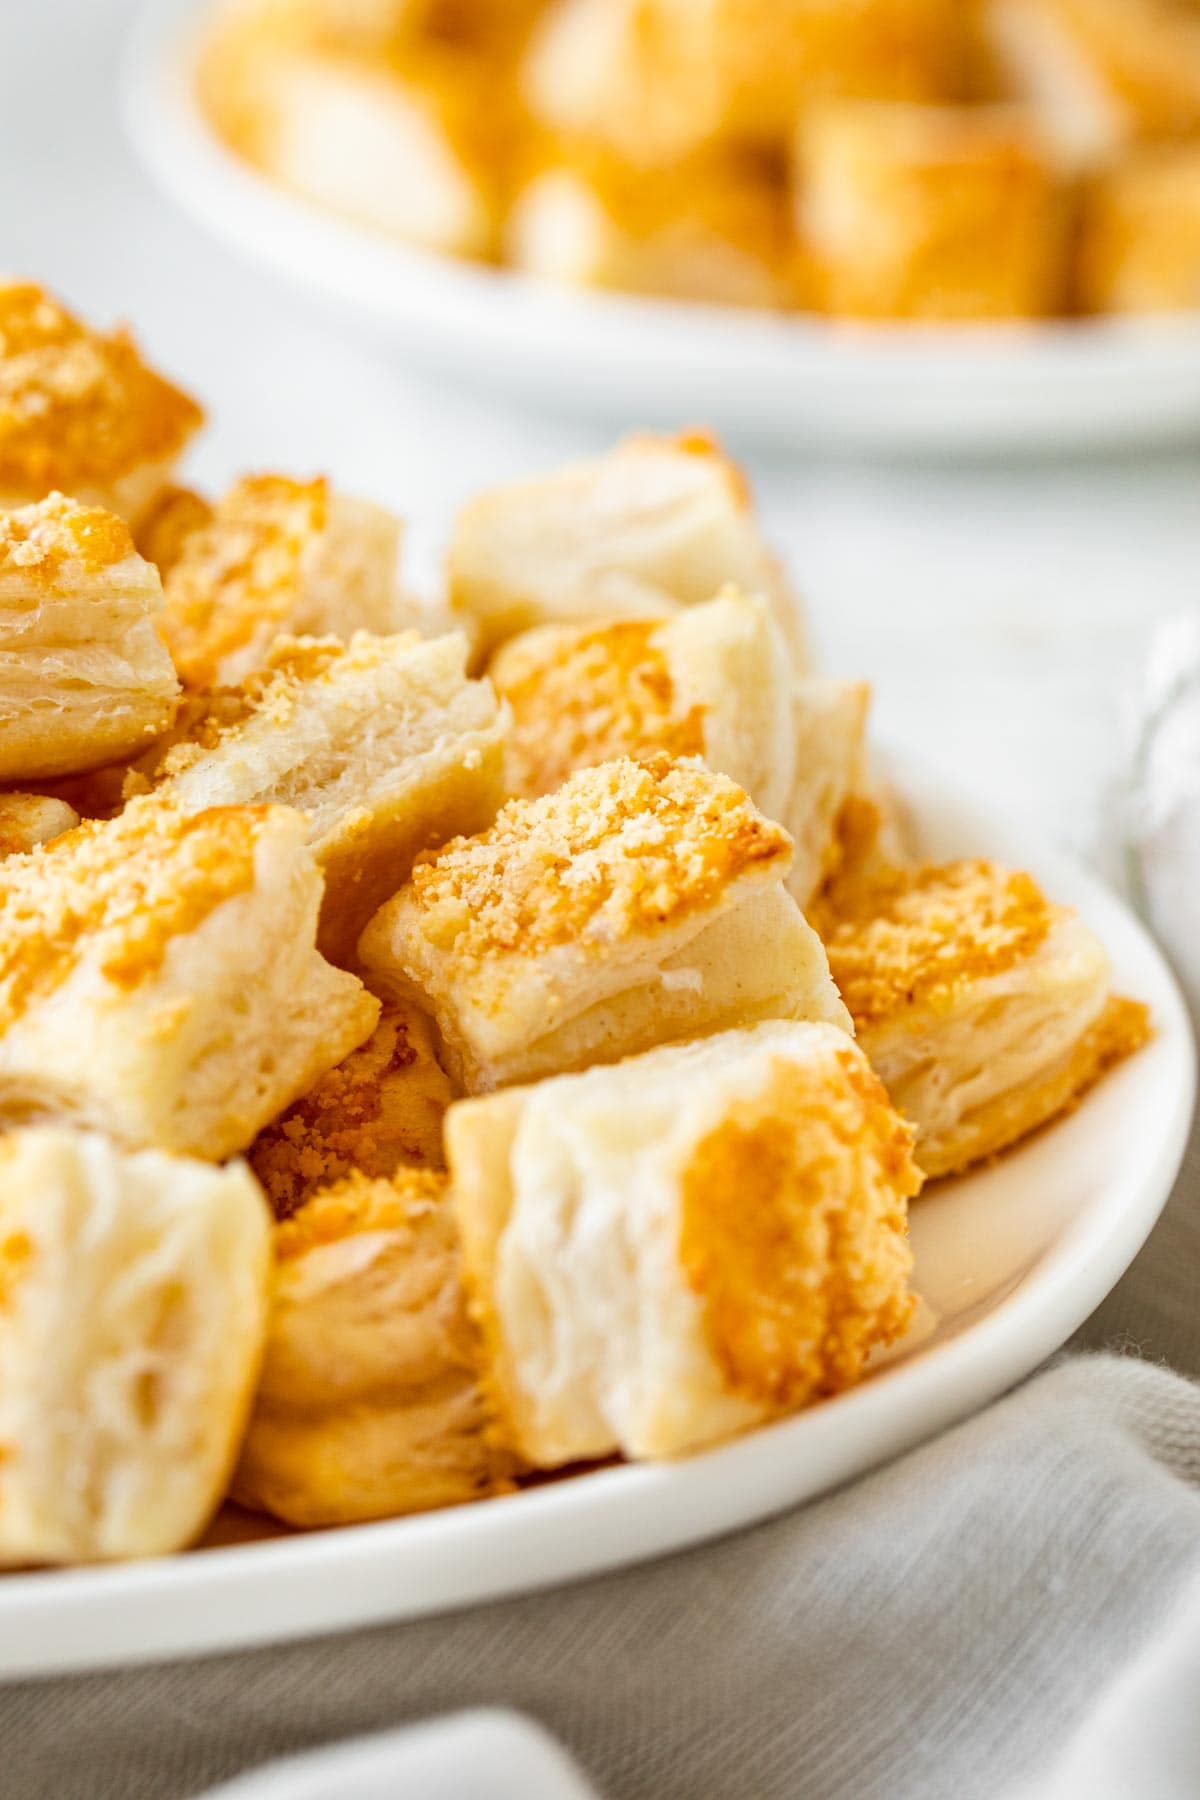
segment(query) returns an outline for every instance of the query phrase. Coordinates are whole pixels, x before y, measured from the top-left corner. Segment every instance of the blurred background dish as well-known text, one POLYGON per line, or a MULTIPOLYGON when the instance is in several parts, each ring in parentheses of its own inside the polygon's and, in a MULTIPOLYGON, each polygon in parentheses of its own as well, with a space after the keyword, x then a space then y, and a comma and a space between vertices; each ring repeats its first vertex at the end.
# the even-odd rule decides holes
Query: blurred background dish
POLYGON ((1200 19, 1176 0, 809 0, 776 8, 740 0, 666 0, 241 0, 217 10, 202 0, 156 0, 145 12, 127 60, 126 118, 147 165, 178 202, 232 244, 355 315, 404 355, 567 411, 654 424, 700 416, 729 432, 781 445, 933 450, 1062 449, 1195 434, 1200 424, 1200 158, 1200 19))

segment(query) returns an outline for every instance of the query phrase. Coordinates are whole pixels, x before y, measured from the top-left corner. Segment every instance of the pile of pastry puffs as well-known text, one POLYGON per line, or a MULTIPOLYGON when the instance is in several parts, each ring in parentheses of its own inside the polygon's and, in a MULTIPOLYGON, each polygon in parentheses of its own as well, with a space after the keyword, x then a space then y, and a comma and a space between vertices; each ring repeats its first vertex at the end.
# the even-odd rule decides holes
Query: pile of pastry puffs
POLYGON ((924 1180, 993 1156, 1067 1108, 1150 1029, 1143 1008, 1112 995, 1106 954, 1085 926, 1023 875, 981 861, 922 868, 866 762, 867 689, 811 672, 797 605, 764 543, 743 478, 707 438, 633 438, 599 459, 478 496, 454 524, 441 613, 400 585, 398 520, 317 480, 253 475, 213 500, 170 484, 201 409, 145 365, 128 334, 93 332, 32 283, 0 286, 0 1566, 27 1566, 164 1553, 196 1542, 227 1495, 290 1526, 329 1525, 481 1499, 543 1473, 611 1457, 668 1458, 717 1442, 847 1387, 907 1329, 914 1304, 906 1212, 924 1180))
POLYGON ((840 319, 963 321, 1193 310, 1200 302, 1200 18, 1193 0, 219 0, 199 59, 199 98, 211 122, 236 153, 296 194, 366 225, 446 253, 504 263, 554 281, 744 306, 803 309, 840 319))

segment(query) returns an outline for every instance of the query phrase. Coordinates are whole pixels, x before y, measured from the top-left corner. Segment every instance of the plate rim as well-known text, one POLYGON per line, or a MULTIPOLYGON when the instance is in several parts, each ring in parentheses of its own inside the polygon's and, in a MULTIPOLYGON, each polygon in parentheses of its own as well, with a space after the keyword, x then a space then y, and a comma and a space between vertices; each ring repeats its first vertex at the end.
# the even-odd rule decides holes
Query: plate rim
POLYGON ((454 1611, 631 1566, 752 1526, 815 1497, 925 1441, 1013 1387, 1065 1341, 1112 1289, 1148 1236, 1170 1195, 1189 1136, 1196 1091, 1196 1056, 1189 1012, 1165 957, 1130 908, 1083 864, 1019 829, 1005 814, 900 757, 895 780, 918 818, 959 836, 966 826, 996 854, 1029 866, 1046 886, 1083 905, 1102 937, 1115 928, 1153 985, 1157 1039, 1170 1048, 1171 1103, 1149 1165, 1130 1183, 1114 1182, 1046 1248, 1036 1267, 957 1334, 875 1374, 868 1382, 807 1411, 674 1464, 614 1466, 461 1508, 103 1567, 18 1573, 0 1577, 0 1682, 225 1652, 454 1611), (807 1454, 823 1471, 813 1483, 793 1476, 807 1454), (455 1564, 458 1584, 428 1574, 438 1560, 455 1564), (758 1482, 759 1496, 748 1509, 742 1503, 748 1478, 758 1482))

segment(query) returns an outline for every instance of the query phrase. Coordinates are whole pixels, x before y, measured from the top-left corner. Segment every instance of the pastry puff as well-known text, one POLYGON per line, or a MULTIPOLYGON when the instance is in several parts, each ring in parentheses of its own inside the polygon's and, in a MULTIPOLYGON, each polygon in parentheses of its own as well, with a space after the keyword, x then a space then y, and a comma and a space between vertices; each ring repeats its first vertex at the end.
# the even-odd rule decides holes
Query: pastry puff
POLYGON ((0 1140, 0 1438, 0 1565, 67 1563, 161 1554, 183 1548, 198 1537, 225 1491, 248 1413, 266 1336, 270 1276, 269 1214, 257 1185, 242 1163, 222 1168, 153 1151, 123 1152, 102 1135, 47 1127, 20 1131, 0 1140))
POLYGON ((238 1502, 302 1527, 319 1527, 403 1514, 482 1498, 506 1486, 510 1459, 497 1443, 479 1378, 480 1347, 461 1290, 457 1236, 443 1175, 402 1170, 391 1181, 352 1177, 318 1193, 276 1231, 274 1296, 263 1374, 232 1492, 238 1502))
POLYGON ((662 40, 671 43, 677 80, 688 83, 699 118, 710 112, 718 132, 775 146, 785 139, 804 108, 827 97, 925 101, 958 94, 965 76, 967 7, 962 0, 645 0, 645 9, 662 40))
POLYGON ((117 1141, 221 1160, 245 1148, 263 1126, 370 1034, 379 1006, 355 978, 328 965, 313 947, 322 879, 304 840, 305 821, 287 808, 225 809, 189 817, 157 797, 132 802, 114 822, 85 824, 39 849, 0 861, 0 1126, 56 1117, 106 1131, 117 1141))
POLYGON ((332 633, 347 639, 357 628, 385 634, 410 621, 396 582, 401 525, 391 514, 367 502, 332 494, 325 480, 301 481, 269 473, 239 480, 204 518, 196 513, 194 495, 173 496, 171 512, 151 525, 149 544, 165 546, 164 603, 160 628, 187 689, 235 684, 264 665, 277 636, 332 633), (179 524, 178 508, 191 510, 196 528, 185 532, 179 524))
POLYGON ((848 1022, 818 939, 784 886, 791 860, 791 839, 756 810, 739 787, 694 759, 674 760, 661 753, 637 761, 623 758, 574 775, 549 797, 507 803, 489 832, 452 843, 418 861, 410 881, 372 920, 358 946, 365 979, 385 996, 411 999, 434 1015, 446 1067, 470 1093, 617 1059, 663 1042, 774 1017, 848 1022))
POLYGON ((199 96, 213 124, 235 151, 303 199, 381 232, 451 254, 485 257, 493 246, 497 225, 494 174, 506 134, 501 80, 495 80, 487 106, 486 72, 448 45, 417 61, 377 52, 367 45, 323 43, 302 9, 259 4, 225 9, 203 46, 199 69, 199 96))
POLYGON ((1112 996, 1109 962, 1101 944, 1073 911, 1048 903, 1031 877, 978 861, 875 876, 854 900, 843 894, 841 916, 824 927, 831 969, 855 1022, 859 1041, 899 1109, 917 1126, 917 1159, 928 1176, 951 1174, 1007 1148, 1069 1107, 1114 1063, 1138 1048, 1150 1033, 1145 1007, 1112 996))
POLYGON ((94 333, 41 288, 29 281, 0 281, 0 506, 15 507, 42 499, 56 489, 136 523, 166 482, 183 450, 204 419, 199 405, 144 364, 132 338, 124 329, 108 334, 94 333))
POLYGON ((329 1072, 259 1135, 247 1156, 278 1218, 287 1217, 319 1190, 358 1172, 370 1178, 390 1177, 404 1166, 443 1168, 442 1121, 455 1092, 436 1058, 431 1023, 412 1006, 387 1002, 372 1037, 329 1072))
POLYGON ((559 0, 536 31, 526 61, 524 83, 530 111, 543 129, 592 141, 646 167, 676 163, 701 147, 730 142, 778 150, 805 105, 824 96, 927 99, 957 91, 964 51, 963 0, 559 0))
POLYGON ((1186 143, 1145 147, 1098 175, 1089 185, 1082 210, 1077 291, 1080 306, 1088 312, 1134 314, 1200 311, 1200 145, 1186 143))
POLYGON ((1035 111, 1047 135, 1078 166, 1103 165, 1139 138, 1180 138, 1200 131, 1200 20, 1189 0, 983 0, 979 10, 983 37, 1005 89, 1035 111))
POLYGON ((0 857, 26 852, 61 835, 79 823, 79 816, 65 800, 41 794, 11 792, 0 795, 0 857))
POLYGON ((658 750, 678 756, 697 755, 745 789, 763 813, 783 824, 795 840, 795 856, 787 886, 804 907, 831 865, 841 807, 861 782, 868 690, 863 684, 794 676, 788 652, 768 604, 730 589, 716 598, 661 619, 540 627, 508 641, 490 664, 489 675, 513 714, 507 774, 512 792, 528 798, 550 792, 573 772, 620 755, 640 756, 658 750))
POLYGON ((162 593, 156 570, 137 555, 126 524, 112 514, 54 494, 35 505, 0 514, 0 781, 52 777, 86 770, 139 748, 171 723, 180 686, 154 624, 162 593))
POLYGON ((767 596, 800 660, 801 624, 797 605, 761 535, 744 476, 711 439, 697 433, 674 438, 645 436, 627 439, 606 455, 478 495, 458 514, 447 558, 452 604, 477 620, 484 654, 518 632, 542 623, 621 617, 659 618, 664 612, 712 598, 726 583, 767 596))
POLYGON ((830 314, 866 319, 997 320, 1039 317, 1062 310, 1067 296, 1068 207, 1056 159, 1036 127, 1017 111, 999 108, 843 102, 817 108, 801 122, 797 142, 797 227, 812 305, 830 314))
POLYGON ((326 876, 318 945, 332 959, 345 962, 372 913, 407 877, 417 853, 454 835, 482 829, 492 822, 503 796, 505 719, 489 683, 465 677, 466 642, 457 634, 426 641, 413 632, 383 639, 361 633, 346 645, 335 639, 278 639, 264 672, 236 692, 196 698, 181 714, 182 739, 140 761, 124 784, 129 794, 147 779, 189 814, 215 806, 281 803, 301 809, 308 821, 308 841, 326 876))
POLYGON ((565 155, 532 178, 516 196, 505 227, 505 259, 527 273, 561 283, 656 294, 678 299, 767 308, 786 305, 792 294, 793 270, 783 188, 754 158, 694 157, 685 167, 646 171, 637 165, 565 155))
POLYGON ((542 1469, 609 1455, 658 1459, 701 1448, 854 1383, 872 1349, 898 1337, 912 1311, 906 1201, 920 1188, 908 1130, 854 1042, 829 1025, 770 1022, 480 1100, 457 1102, 447 1117, 447 1143, 466 1285, 485 1342, 489 1389, 501 1432, 527 1462, 542 1469))

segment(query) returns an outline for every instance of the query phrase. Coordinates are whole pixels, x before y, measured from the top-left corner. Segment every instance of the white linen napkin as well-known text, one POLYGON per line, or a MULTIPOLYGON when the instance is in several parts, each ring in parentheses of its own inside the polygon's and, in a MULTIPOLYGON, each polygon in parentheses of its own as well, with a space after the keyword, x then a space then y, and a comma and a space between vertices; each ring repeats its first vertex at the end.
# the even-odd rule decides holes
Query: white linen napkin
MULTIPOLYGON (((460 1614, 262 1652, 0 1690, 0 1795, 9 1800, 181 1800, 282 1755, 466 1708, 506 1706, 537 1720, 567 1746, 605 1800, 1016 1800, 1176 1799, 1196 1791, 1195 1696, 1200 1610, 1178 1617, 1179 1596, 1200 1579, 1200 1387, 1186 1377, 1200 1373, 1200 1153, 1194 1140, 1179 1187, 1140 1259, 1058 1362, 983 1414, 842 1492, 742 1535, 620 1574, 460 1614)), ((1200 625, 1191 620, 1158 640, 1136 727, 1137 753, 1122 805, 1134 883, 1198 997, 1200 966, 1191 919, 1200 891, 1200 625)), ((226 1800, 439 1792, 404 1779, 404 1760, 431 1744, 401 1731, 234 1788, 226 1800)), ((471 1720, 438 1726, 442 1773, 471 1752, 471 1720)), ((488 1795, 531 1795, 515 1759, 490 1758, 488 1795)))

